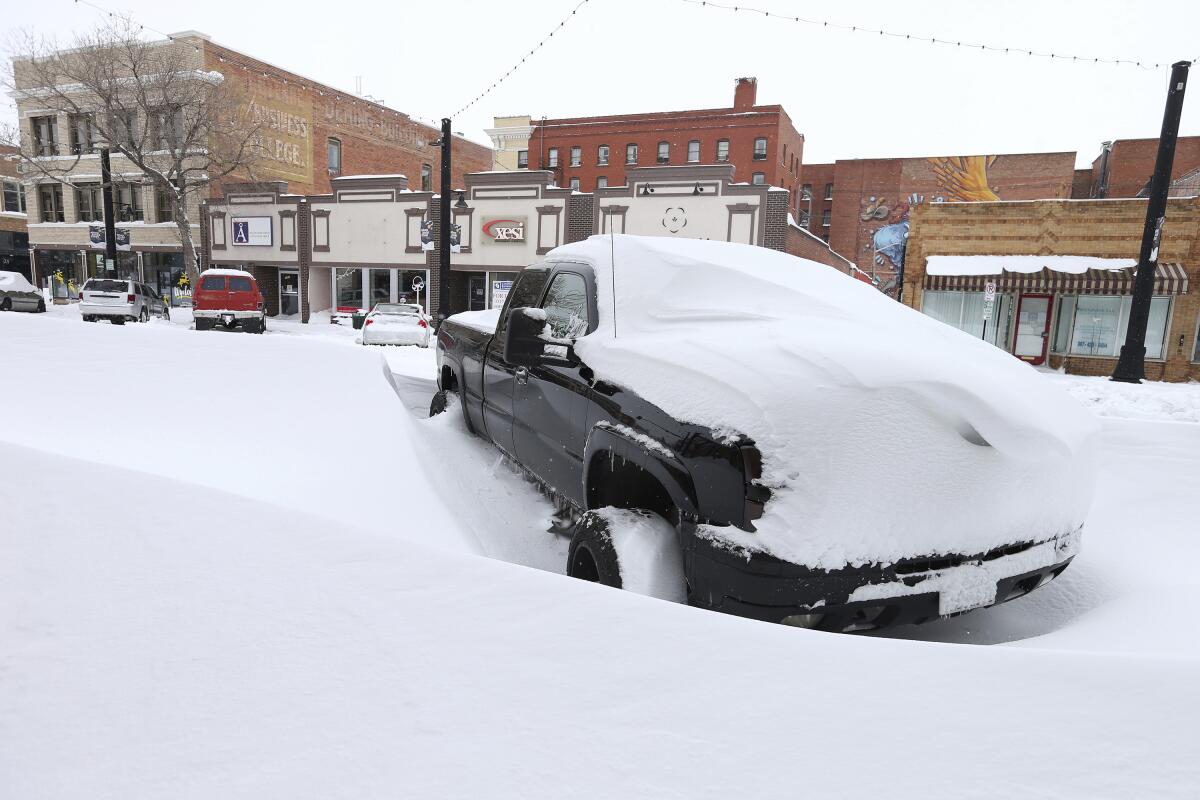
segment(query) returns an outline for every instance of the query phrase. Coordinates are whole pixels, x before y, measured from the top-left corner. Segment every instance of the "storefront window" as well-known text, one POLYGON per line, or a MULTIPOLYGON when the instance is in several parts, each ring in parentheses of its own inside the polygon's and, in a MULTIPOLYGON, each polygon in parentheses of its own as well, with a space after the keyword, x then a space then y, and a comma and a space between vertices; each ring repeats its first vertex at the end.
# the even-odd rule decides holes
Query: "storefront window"
POLYGON ((922 305, 923 313, 960 330, 976 338, 980 338, 1003 349, 1007 349, 1011 309, 1011 297, 1003 294, 997 296, 990 319, 985 322, 983 315, 985 305, 983 292, 926 291, 923 296, 922 305))
POLYGON ((192 296, 183 266, 183 257, 181 253, 143 253, 143 268, 146 283, 154 288, 160 295, 174 306, 179 305, 192 296))
POLYGON ((362 286, 362 270, 357 268, 335 270, 336 292, 336 304, 338 308, 362 308, 363 295, 362 286))
POLYGON ((115 277, 126 279, 141 280, 138 273, 137 254, 132 252, 117 252, 113 271, 107 270, 105 262, 105 253, 101 251, 88 253, 88 277, 115 277))
POLYGON ((1075 296, 1068 295, 1058 297, 1057 320, 1051 345, 1052 352, 1063 353, 1068 352, 1070 341, 1070 333, 1077 300, 1075 296))
MULTIPOLYGON (((1085 295, 1077 297, 1069 352, 1074 355, 1117 357, 1126 335, 1132 298, 1128 296, 1096 296, 1085 295)), ((1170 297, 1153 297, 1151 303, 1145 342, 1147 359, 1162 359, 1167 320, 1170 307, 1170 297)))
POLYGON ((428 275, 426 270, 398 270, 397 296, 396 301, 400 303, 416 303, 421 305, 423 309, 428 309, 428 275))
POLYGON ((36 257, 42 286, 50 289, 54 298, 75 298, 83 281, 79 251, 37 251, 36 257))
POLYGON ((393 270, 385 269, 369 269, 370 291, 370 308, 380 303, 388 303, 391 299, 391 279, 393 270))

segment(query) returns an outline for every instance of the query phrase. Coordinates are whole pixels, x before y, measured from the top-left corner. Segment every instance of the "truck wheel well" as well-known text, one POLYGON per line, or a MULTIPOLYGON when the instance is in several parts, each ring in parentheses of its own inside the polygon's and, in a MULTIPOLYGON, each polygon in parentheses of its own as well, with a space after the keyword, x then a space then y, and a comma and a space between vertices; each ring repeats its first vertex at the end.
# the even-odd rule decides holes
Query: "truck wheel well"
POLYGON ((447 365, 443 365, 439 383, 440 388, 450 392, 458 392, 459 388, 457 378, 452 368, 447 365))
POLYGON ((658 514, 672 524, 679 523, 678 510, 668 491, 656 478, 637 464, 610 452, 602 451, 594 454, 588 471, 587 500, 588 508, 614 507, 628 509, 640 509, 658 514))

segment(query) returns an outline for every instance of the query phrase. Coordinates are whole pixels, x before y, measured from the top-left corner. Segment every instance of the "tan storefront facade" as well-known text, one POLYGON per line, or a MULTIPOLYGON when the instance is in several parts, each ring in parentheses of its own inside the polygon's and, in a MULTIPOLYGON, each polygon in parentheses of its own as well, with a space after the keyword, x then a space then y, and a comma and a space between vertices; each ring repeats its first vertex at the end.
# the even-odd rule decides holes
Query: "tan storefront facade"
MULTIPOLYGON (((1030 363, 1087 375, 1111 375, 1124 340, 1130 311, 1133 280, 1146 212, 1146 199, 1117 199, 931 204, 915 208, 904 260, 903 303, 992 343, 1030 363)), ((1200 380, 1200 348, 1197 337, 1200 320, 1200 198, 1170 199, 1162 234, 1147 336, 1146 377, 1152 380, 1200 380)))

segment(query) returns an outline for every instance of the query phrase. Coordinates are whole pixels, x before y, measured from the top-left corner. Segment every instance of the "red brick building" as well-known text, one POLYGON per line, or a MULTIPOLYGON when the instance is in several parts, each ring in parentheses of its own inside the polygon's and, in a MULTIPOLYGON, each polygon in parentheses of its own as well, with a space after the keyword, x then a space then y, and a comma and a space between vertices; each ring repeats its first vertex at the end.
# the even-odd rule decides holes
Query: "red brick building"
POLYGON ((830 239, 830 233, 832 225, 832 205, 834 190, 835 164, 806 164, 802 166, 801 179, 801 194, 796 216, 799 225, 827 243, 830 239))
POLYGON ((561 119, 533 120, 527 156, 528 169, 546 169, 554 173, 556 185, 590 192, 605 186, 624 186, 628 167, 728 163, 735 165, 734 181, 784 187, 790 192, 790 210, 797 212, 804 139, 781 105, 758 105, 756 78, 739 78, 736 83, 732 107, 723 108, 561 119))
POLYGON ((814 183, 814 213, 808 229, 816 234, 828 230, 830 248, 855 262, 859 268, 879 279, 881 287, 890 291, 903 261, 909 214, 914 207, 929 203, 1070 198, 1075 175, 1073 152, 1052 153, 839 160, 833 166, 833 181, 828 181, 828 165, 820 165, 814 170, 804 166, 803 183, 814 183))
MULTIPOLYGON (((1090 193, 1081 197, 1102 198, 1120 198, 1137 197, 1149 184, 1157 154, 1159 140, 1155 138, 1120 140, 1104 143, 1101 154, 1092 162, 1090 193)), ((1172 181, 1200 167, 1200 136, 1179 137, 1177 142, 1171 177, 1172 181)))
MULTIPOLYGON (((435 144, 441 130, 411 118, 408 114, 317 82, 223 46, 197 34, 206 69, 222 73, 247 99, 247 114, 262 123, 270 157, 254 177, 260 180, 286 180, 292 193, 309 194, 330 192, 332 179, 342 175, 404 174, 414 190, 438 190, 440 150, 435 144)), ((465 174, 491 169, 492 149, 457 136, 453 143, 453 186, 462 187, 465 174)), ((229 180, 232 185, 246 179, 244 175, 229 180)))

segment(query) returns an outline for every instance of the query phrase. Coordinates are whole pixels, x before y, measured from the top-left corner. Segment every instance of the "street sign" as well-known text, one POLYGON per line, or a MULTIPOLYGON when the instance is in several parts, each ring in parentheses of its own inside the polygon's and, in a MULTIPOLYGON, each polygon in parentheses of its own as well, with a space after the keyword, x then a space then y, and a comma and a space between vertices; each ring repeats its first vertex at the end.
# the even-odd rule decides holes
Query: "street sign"
POLYGON ((992 317, 997 291, 996 283, 992 281, 988 281, 985 285, 983 310, 982 317, 984 321, 990 320, 992 317))

